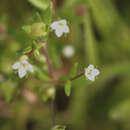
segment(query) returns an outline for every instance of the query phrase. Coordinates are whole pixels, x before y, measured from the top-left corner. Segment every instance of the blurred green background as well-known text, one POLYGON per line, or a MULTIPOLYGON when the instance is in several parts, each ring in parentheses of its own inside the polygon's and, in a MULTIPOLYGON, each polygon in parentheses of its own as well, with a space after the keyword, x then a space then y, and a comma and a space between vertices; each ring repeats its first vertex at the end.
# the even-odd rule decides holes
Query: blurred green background
MULTIPOLYGON (((130 130, 130 60, 130 1, 128 0, 57 0, 56 3, 57 15, 61 18, 67 19, 71 30, 69 34, 65 38, 63 37, 59 39, 52 33, 49 37, 49 42, 48 46, 50 58, 57 77, 61 75, 67 74, 74 63, 78 61, 79 65, 78 72, 84 71, 84 68, 88 66, 90 63, 95 65, 102 72, 95 82, 88 86, 84 77, 82 77, 72 82, 72 92, 70 97, 66 97, 63 86, 58 86, 55 103, 56 105, 56 118, 57 124, 63 124, 67 125, 67 130, 130 130), (64 57, 61 50, 65 45, 72 45, 75 50, 75 55, 69 59, 64 57)), ((17 51, 30 45, 27 35, 22 31, 21 27, 26 24, 28 24, 33 15, 38 10, 30 4, 27 0, 0 0, 0 130, 49 130, 51 126, 51 118, 50 101, 44 103, 41 97, 42 93, 41 87, 42 89, 45 85, 44 83, 30 76, 27 78, 20 80, 17 75, 12 71, 12 65, 20 56, 17 51)), ((46 69, 46 64, 39 63, 36 59, 32 58, 32 63, 37 65, 42 69, 46 69)))

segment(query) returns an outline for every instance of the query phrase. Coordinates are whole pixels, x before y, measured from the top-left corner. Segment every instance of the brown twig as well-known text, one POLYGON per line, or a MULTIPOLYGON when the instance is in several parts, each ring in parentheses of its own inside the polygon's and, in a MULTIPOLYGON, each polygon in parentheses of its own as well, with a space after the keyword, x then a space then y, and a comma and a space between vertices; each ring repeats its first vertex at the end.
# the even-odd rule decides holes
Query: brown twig
POLYGON ((75 76, 70 79, 72 81, 84 75, 84 72, 81 72, 81 73, 75 76))
POLYGON ((84 72, 81 72, 81 73, 67 80, 58 80, 53 82, 56 82, 57 84, 61 83, 64 83, 68 81, 68 80, 72 81, 77 79, 84 75, 84 72))

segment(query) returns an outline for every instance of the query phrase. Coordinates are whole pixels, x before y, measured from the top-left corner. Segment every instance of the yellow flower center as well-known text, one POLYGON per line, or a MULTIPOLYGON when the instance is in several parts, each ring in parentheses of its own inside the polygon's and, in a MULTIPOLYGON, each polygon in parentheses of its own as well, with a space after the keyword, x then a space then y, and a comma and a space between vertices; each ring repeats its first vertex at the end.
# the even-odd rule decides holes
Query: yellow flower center
POLYGON ((26 69, 27 68, 27 64, 22 64, 20 65, 26 69))
POLYGON ((61 26, 64 26, 64 24, 59 22, 60 27, 61 26))
POLYGON ((92 70, 91 69, 88 73, 90 76, 92 74, 92 70))

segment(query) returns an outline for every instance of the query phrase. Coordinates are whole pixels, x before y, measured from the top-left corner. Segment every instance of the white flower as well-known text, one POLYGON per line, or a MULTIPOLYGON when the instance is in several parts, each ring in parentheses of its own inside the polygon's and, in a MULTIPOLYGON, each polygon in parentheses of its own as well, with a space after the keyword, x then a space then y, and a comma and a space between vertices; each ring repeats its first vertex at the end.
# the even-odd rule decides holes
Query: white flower
POLYGON ((73 47, 70 45, 68 45, 64 47, 62 51, 63 55, 67 58, 69 58, 73 57, 75 52, 73 47))
POLYGON ((95 68, 94 67, 91 63, 88 67, 88 68, 85 69, 85 75, 89 80, 94 81, 95 81, 95 77, 100 74, 99 70, 95 68))
POLYGON ((18 74, 20 78, 23 78, 27 73, 28 72, 33 72, 34 71, 32 66, 28 61, 24 60, 20 60, 20 61, 15 63, 15 65, 14 63, 12 67, 14 70, 18 70, 18 74))
POLYGON ((64 33, 69 33, 69 28, 67 24, 66 20, 58 20, 60 21, 56 21, 52 23, 50 27, 51 27, 52 30, 55 30, 55 35, 56 33, 57 37, 61 37, 63 34, 64 33))

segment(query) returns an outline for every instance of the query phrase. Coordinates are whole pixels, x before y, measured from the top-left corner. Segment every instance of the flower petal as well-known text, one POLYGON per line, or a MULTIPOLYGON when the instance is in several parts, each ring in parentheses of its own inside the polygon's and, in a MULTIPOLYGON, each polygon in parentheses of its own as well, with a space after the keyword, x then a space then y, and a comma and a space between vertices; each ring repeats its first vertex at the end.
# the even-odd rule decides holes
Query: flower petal
POLYGON ((18 74, 20 78, 22 78, 26 75, 26 71, 24 67, 20 67, 18 71, 18 74))
POLYGON ((94 69, 92 73, 95 75, 95 76, 100 74, 99 70, 98 69, 94 69))
POLYGON ((30 64, 27 65, 27 70, 30 72, 34 72, 33 66, 30 64))
POLYGON ((95 76, 91 74, 88 74, 88 72, 85 72, 85 77, 89 80, 94 81, 95 80, 95 76))
POLYGON ((66 20, 64 19, 62 20, 59 21, 59 22, 65 25, 67 24, 66 20))
POLYGON ((69 27, 67 25, 63 27, 65 28, 63 29, 65 33, 68 33, 69 31, 69 27))
POLYGON ((23 64, 27 64, 25 65, 29 64, 28 61, 24 60, 21 60, 20 63, 23 64))
POLYGON ((19 62, 15 62, 17 63, 13 64, 12 68, 15 70, 19 69, 20 65, 20 63, 19 62))
POLYGON ((91 63, 88 67, 89 70, 93 70, 94 68, 94 67, 91 63))
POLYGON ((88 72, 85 72, 85 75, 88 79, 89 75, 88 72))
POLYGON ((52 30, 54 30, 58 28, 58 22, 56 21, 54 22, 50 25, 50 26, 52 30))
POLYGON ((91 63, 86 69, 85 67, 85 73, 90 73, 88 72, 93 71, 94 67, 91 63))
POLYGON ((92 81, 95 81, 95 76, 91 75, 92 76, 88 76, 87 78, 92 81))
POLYGON ((63 31, 59 29, 56 29, 55 34, 58 36, 56 37, 61 37, 63 33, 63 31))

